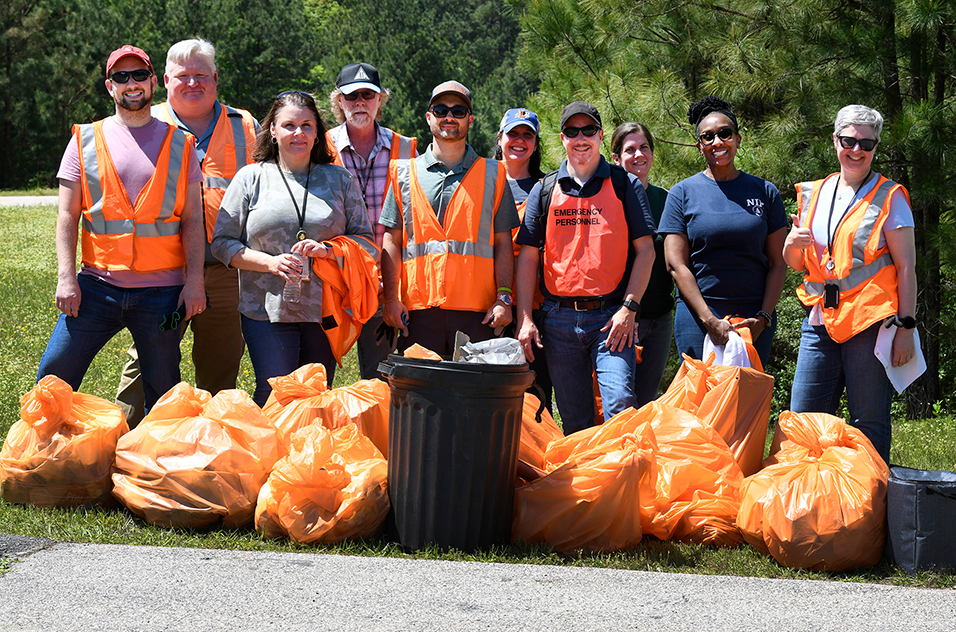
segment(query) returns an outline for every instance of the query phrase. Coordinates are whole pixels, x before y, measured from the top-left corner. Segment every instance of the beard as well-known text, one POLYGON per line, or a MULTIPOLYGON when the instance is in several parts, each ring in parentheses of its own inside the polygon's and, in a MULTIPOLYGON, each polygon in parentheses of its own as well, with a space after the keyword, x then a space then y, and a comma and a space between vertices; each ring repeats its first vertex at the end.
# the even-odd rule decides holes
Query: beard
POLYGON ((127 111, 134 112, 140 111, 151 106, 152 96, 152 92, 144 92, 143 97, 137 101, 130 101, 125 94, 114 100, 118 107, 127 111))
POLYGON ((453 129, 449 128, 445 128, 439 123, 432 127, 432 132, 434 136, 445 140, 458 140, 466 138, 468 133, 469 127, 466 123, 456 121, 456 127, 453 129))

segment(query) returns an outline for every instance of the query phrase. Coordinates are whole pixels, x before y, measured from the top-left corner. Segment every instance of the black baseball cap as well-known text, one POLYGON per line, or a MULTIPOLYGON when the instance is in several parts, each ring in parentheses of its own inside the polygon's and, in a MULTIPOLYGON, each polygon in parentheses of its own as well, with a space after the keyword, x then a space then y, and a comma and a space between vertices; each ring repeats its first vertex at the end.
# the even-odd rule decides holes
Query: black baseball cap
POLYGON ((580 101, 576 101, 569 104, 563 109, 561 117, 561 128, 563 129, 568 119, 577 114, 583 114, 589 117, 600 127, 602 123, 600 115, 596 107, 588 102, 580 101))
POLYGON ((336 86, 343 94, 350 94, 356 90, 365 89, 371 89, 377 93, 381 93, 381 88, 379 74, 376 68, 369 64, 361 62, 345 65, 338 75, 336 81, 336 86))

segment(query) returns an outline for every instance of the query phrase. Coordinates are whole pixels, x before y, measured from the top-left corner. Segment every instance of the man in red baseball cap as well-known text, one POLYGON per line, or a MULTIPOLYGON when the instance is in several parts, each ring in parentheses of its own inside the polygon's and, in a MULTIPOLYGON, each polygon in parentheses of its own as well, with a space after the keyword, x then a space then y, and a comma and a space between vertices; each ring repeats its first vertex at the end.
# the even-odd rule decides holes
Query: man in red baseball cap
POLYGON ((157 82, 148 54, 129 44, 116 50, 107 58, 105 87, 115 103, 115 114, 101 121, 75 126, 57 175, 60 181, 56 241, 58 276, 55 300, 61 313, 39 365, 38 378, 55 374, 77 390, 96 353, 120 330, 128 328, 140 353, 146 410, 180 380, 179 324, 206 308, 203 286, 203 221, 200 199, 201 174, 192 136, 151 116, 150 107, 157 82), (76 246, 80 223, 82 227, 82 269, 76 274, 76 246))

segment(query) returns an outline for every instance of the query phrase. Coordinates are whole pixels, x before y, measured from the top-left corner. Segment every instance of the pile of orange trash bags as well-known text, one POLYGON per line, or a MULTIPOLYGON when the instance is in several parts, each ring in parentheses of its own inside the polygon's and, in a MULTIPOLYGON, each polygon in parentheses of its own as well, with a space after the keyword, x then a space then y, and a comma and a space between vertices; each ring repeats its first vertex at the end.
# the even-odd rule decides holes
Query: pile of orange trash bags
POLYGON ((225 528, 239 528, 252 521, 258 494, 280 456, 276 428, 246 392, 241 390, 224 390, 213 397, 207 392, 181 382, 161 397, 141 423, 118 441, 116 452, 116 472, 113 476, 114 493, 128 509, 153 524, 176 528, 203 528, 220 520, 225 528))
POLYGON ((351 385, 329 390, 325 368, 321 363, 304 365, 289 375, 270 379, 273 390, 262 411, 273 421, 279 433, 280 457, 290 453, 292 435, 299 429, 318 423, 329 429, 334 429, 355 423, 362 434, 369 438, 386 459, 388 452, 388 426, 390 391, 388 384, 380 380, 360 380, 351 385))
POLYGON ((637 545, 645 532, 664 540, 681 540, 728 546, 740 543, 740 535, 734 524, 739 508, 739 493, 743 475, 726 443, 712 427, 686 411, 654 401, 638 410, 630 408, 600 426, 562 437, 556 426, 536 426, 531 412, 536 408, 525 402, 519 458, 545 474, 516 489, 513 540, 548 544, 562 553, 573 550, 614 551, 637 545))
POLYGON ((119 407, 98 397, 74 392, 66 382, 55 376, 46 376, 21 398, 21 419, 10 428, 0 456, 0 494, 7 502, 45 506, 74 506, 94 504, 107 505, 114 504, 111 476, 117 440, 129 430, 125 418, 119 407))
POLYGON ((884 545, 888 467, 865 436, 842 419, 823 413, 794 413, 789 411, 781 413, 778 432, 787 437, 779 445, 779 451, 769 457, 767 467, 744 481, 738 524, 745 540, 763 552, 771 554, 779 563, 788 567, 832 571, 872 566, 880 560, 884 545))
POLYGON ((331 430, 316 423, 293 432, 290 453, 278 462, 259 494, 254 525, 265 537, 274 538, 284 536, 301 543, 336 543, 347 539, 372 537, 380 530, 390 509, 387 480, 387 463, 372 441, 361 433, 354 422, 331 430))

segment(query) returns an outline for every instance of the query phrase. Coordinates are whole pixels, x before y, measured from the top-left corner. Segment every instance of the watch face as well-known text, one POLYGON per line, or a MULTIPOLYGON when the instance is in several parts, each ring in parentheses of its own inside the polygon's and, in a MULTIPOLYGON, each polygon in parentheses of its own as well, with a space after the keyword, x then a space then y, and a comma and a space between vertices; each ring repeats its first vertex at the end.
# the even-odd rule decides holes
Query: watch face
POLYGON ((498 300, 505 304, 509 306, 513 304, 513 300, 510 294, 498 294, 498 300))

